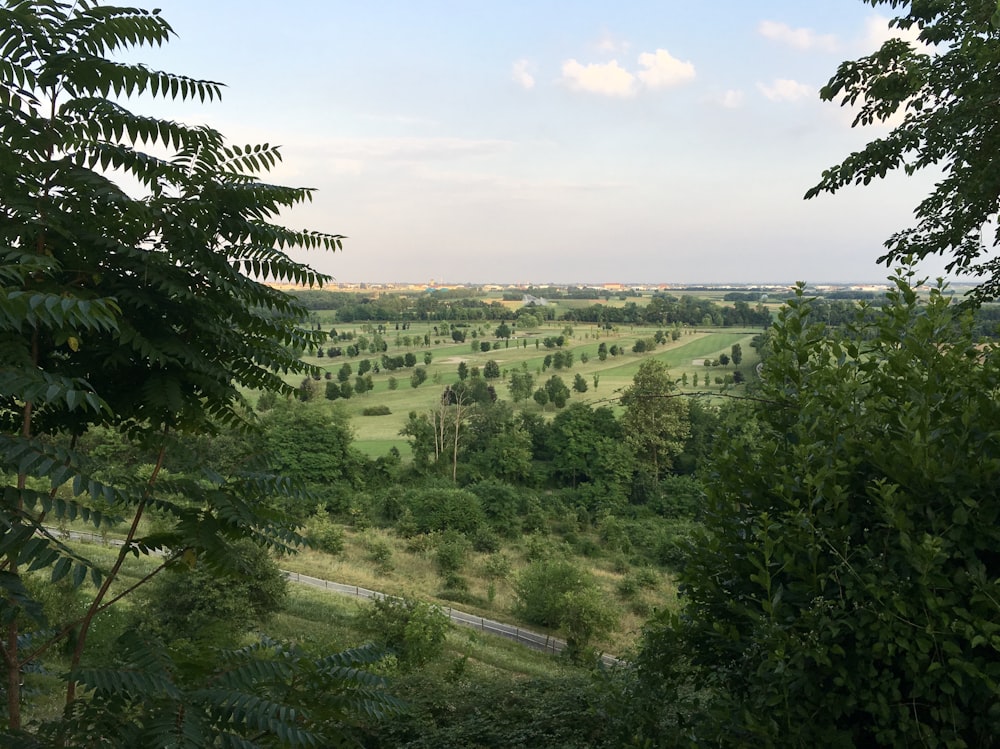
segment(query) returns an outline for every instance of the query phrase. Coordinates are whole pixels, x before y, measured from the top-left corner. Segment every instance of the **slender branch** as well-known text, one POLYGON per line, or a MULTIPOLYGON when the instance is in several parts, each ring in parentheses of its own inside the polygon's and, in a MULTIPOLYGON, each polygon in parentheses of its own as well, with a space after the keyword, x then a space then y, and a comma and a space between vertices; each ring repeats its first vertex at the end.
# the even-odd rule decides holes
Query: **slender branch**
MULTIPOLYGON (((109 600, 104 602, 96 609, 95 614, 102 612, 143 585, 147 583, 155 576, 162 571, 181 555, 175 554, 126 589, 109 600)), ((41 656, 55 644, 63 639, 74 629, 81 624, 90 612, 71 622, 41 645, 21 659, 21 664, 27 663, 41 656)))
POLYGON ((20 675, 16 656, 18 644, 18 628, 16 619, 8 624, 3 649, 3 658, 6 668, 6 683, 8 726, 13 730, 19 730, 21 726, 20 705, 21 690, 20 675))
MULTIPOLYGON (((97 613, 102 610, 102 602, 110 587, 116 578, 129 553, 147 502, 153 487, 163 466, 166 450, 166 440, 161 445, 155 466, 142 497, 138 503, 132 523, 115 562, 80 623, 80 631, 70 664, 71 673, 78 665, 81 659, 89 630, 97 613)), ((68 705, 75 699, 76 683, 71 676, 67 681, 66 704, 68 705)), ((164 427, 164 438, 167 433, 164 427)))

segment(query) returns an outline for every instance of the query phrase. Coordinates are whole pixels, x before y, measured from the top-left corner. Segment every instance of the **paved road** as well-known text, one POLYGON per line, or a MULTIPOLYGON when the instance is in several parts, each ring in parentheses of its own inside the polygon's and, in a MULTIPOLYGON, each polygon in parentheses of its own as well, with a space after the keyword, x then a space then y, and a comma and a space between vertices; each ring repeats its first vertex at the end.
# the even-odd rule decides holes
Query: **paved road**
MULTIPOLYGON (((556 654, 560 653, 566 646, 565 640, 495 621, 448 607, 440 607, 453 623, 515 641, 534 650, 556 654)), ((365 599, 373 599, 387 597, 385 593, 347 584, 339 583, 294 572, 282 570, 289 580, 297 583, 327 590, 335 593, 365 599)), ((117 546, 122 544, 122 540, 107 538, 95 533, 73 531, 68 534, 72 539, 117 546)), ((620 665, 622 661, 610 655, 605 654, 600 658, 606 666, 620 665)), ((55 534, 59 534, 58 529, 49 528, 55 534)))

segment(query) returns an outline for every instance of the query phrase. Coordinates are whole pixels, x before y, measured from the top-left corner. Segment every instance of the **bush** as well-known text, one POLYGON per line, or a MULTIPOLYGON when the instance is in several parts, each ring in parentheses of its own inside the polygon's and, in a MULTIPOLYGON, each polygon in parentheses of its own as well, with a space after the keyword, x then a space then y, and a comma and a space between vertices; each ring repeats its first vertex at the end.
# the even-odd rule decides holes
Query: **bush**
POLYGON ((365 547, 368 553, 366 558, 376 565, 375 570, 378 575, 387 575, 394 570, 394 564, 392 560, 393 552, 391 547, 386 541, 379 539, 368 539, 365 543, 365 547))
POLYGON ((365 407, 362 411, 362 416, 377 416, 390 415, 391 411, 389 407, 385 405, 376 405, 378 406, 365 407))
POLYGON ((532 563, 519 574, 515 583, 517 599, 515 606, 517 612, 526 622, 554 628, 560 627, 563 611, 563 596, 568 593, 593 587, 594 583, 588 574, 570 561, 563 559, 551 559, 532 563))
POLYGON ((485 521, 479 498, 471 492, 458 489, 442 489, 433 488, 413 490, 405 495, 404 502, 411 512, 418 531, 423 532, 454 530, 467 535, 473 534, 485 521))
POLYGON ((438 538, 435 559, 439 573, 444 576, 458 572, 464 565, 470 549, 470 542, 463 536, 455 531, 448 531, 438 538))
POLYGON ((489 604, 484 599, 469 592, 465 581, 461 578, 457 578, 458 582, 466 587, 454 587, 448 586, 436 594, 436 597, 442 600, 473 607, 485 607, 489 604))
POLYGON ((477 552, 486 553, 491 553, 499 551, 502 546, 501 540, 498 534, 488 527, 480 527, 474 534, 472 542, 473 547, 477 552))
POLYGON ((385 597, 374 601, 369 609, 362 615, 362 627, 374 642, 392 649, 402 670, 408 670, 422 665, 436 657, 442 652, 446 633, 451 623, 439 607, 411 599, 385 597))
POLYGON ((306 536, 315 548, 323 552, 334 555, 342 553, 344 545, 344 534, 342 528, 331 521, 324 512, 311 517, 306 523, 306 536))
POLYGON ((288 581, 265 549, 245 539, 232 545, 225 567, 210 567, 196 563, 193 569, 183 565, 172 566, 150 584, 145 605, 140 608, 143 625, 167 640, 182 640, 223 645, 231 643, 241 634, 257 626, 281 608, 287 595, 288 581))
POLYGON ((482 562, 481 573, 486 579, 491 581, 498 580, 504 580, 508 578, 512 570, 511 560, 505 555, 501 553, 494 553, 489 556, 482 562))

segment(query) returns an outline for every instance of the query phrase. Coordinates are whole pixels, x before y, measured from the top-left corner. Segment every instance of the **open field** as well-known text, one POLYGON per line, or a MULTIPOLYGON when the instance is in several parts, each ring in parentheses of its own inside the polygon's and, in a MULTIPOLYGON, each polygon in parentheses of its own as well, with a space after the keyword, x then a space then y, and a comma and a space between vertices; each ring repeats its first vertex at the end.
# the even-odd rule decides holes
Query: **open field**
MULTIPOLYGON (((554 374, 559 374, 570 387, 577 372, 583 376, 589 389, 584 393, 573 392, 571 399, 589 403, 615 405, 623 388, 628 387, 643 358, 654 357, 667 363, 682 392, 718 392, 722 387, 714 383, 707 389, 703 383, 706 372, 713 377, 734 373, 735 367, 704 367, 701 361, 729 353, 733 344, 740 343, 744 356, 739 370, 750 380, 757 357, 750 343, 760 329, 681 328, 681 336, 641 355, 630 351, 636 340, 653 338, 656 327, 626 326, 605 331, 592 324, 550 324, 528 332, 517 331, 516 336, 485 353, 477 349, 480 341, 496 342, 493 332, 498 323, 488 322, 460 329, 467 333, 467 342, 457 344, 435 332, 433 323, 413 323, 404 334, 410 337, 411 346, 396 346, 397 331, 390 329, 384 335, 390 356, 413 354, 422 367, 425 353, 431 354, 427 380, 417 388, 410 387, 411 367, 391 373, 384 370, 372 376, 373 389, 364 395, 337 400, 352 418, 357 447, 371 456, 385 455, 393 446, 406 456, 409 447, 399 433, 411 411, 424 412, 435 406, 445 385, 457 383, 459 362, 481 370, 489 360, 497 361, 502 377, 493 382, 499 398, 510 399, 506 383, 511 371, 519 368, 534 375, 536 388, 554 374), (568 369, 542 371, 545 357, 560 350, 573 352, 573 366, 568 369), (599 361, 598 348, 601 343, 622 348, 625 353, 599 361), (362 416, 362 410, 373 405, 386 405, 392 412, 387 416, 362 416), (544 347, 545 337, 565 336, 563 349, 544 347), (694 386, 694 375, 699 376, 699 387, 694 386), (431 345, 422 345, 426 334, 431 345), (396 389, 391 389, 390 380, 396 380, 396 389)), ((365 354, 354 357, 309 357, 305 360, 331 373, 333 380, 344 363, 351 364, 353 384, 360 360, 379 361, 381 355, 365 354)), ((360 324, 337 325, 337 332, 369 336, 360 324)), ((541 410, 534 402, 520 403, 519 408, 541 410)), ((729 392, 740 392, 741 387, 729 385, 729 392)), ((555 415, 552 405, 543 413, 555 415)), ((320 397, 325 387, 325 380, 320 382, 320 397)), ((322 323, 328 331, 334 324, 322 323)))

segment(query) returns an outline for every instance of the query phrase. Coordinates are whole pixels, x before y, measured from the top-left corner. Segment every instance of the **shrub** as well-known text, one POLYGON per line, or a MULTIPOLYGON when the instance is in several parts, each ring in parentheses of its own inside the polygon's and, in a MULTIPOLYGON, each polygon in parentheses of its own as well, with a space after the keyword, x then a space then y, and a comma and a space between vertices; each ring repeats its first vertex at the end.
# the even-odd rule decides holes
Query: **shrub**
POLYGON ((505 555, 501 553, 493 553, 482 562, 481 570, 481 574, 490 581, 507 579, 511 573, 512 569, 511 560, 505 555))
POLYGON ((471 544, 465 537, 455 531, 448 531, 440 536, 437 543, 435 559, 439 573, 445 576, 457 572, 464 566, 471 544))
POLYGON ((498 534, 488 527, 480 527, 475 533, 472 541, 473 547, 477 552, 486 553, 491 553, 499 551, 502 546, 502 542, 498 534))
POLYGON ((467 535, 473 534, 485 521, 479 498, 471 492, 458 489, 442 489, 433 488, 409 491, 404 498, 404 502, 412 513, 414 522, 420 532, 454 530, 467 535))
POLYGON ((393 553, 391 547, 386 541, 379 539, 370 539, 365 541, 365 547, 367 551, 367 559, 376 565, 375 570, 378 575, 387 575, 394 570, 394 564, 392 560, 393 553))
POLYGON ((183 565, 170 568, 154 580, 148 591, 145 605, 140 607, 143 624, 167 640, 181 640, 221 644, 232 642, 238 635, 255 627, 281 608, 287 594, 287 580, 265 549, 247 540, 232 544, 226 567, 219 569, 196 563, 193 569, 183 565))
POLYGON ((362 411, 362 416, 375 416, 390 415, 391 411, 389 407, 385 405, 376 405, 378 406, 365 407, 362 411))
POLYGON ((467 583, 460 577, 456 580, 465 587, 458 588, 452 587, 447 587, 436 594, 437 598, 443 600, 468 606, 479 607, 485 607, 489 603, 480 597, 469 592, 467 588, 467 583))
POLYGON ((408 670, 422 665, 439 655, 442 651, 446 633, 451 623, 439 607, 411 599, 385 597, 372 602, 372 606, 362 615, 362 626, 373 641, 392 649, 402 670, 408 670))
POLYGON ((515 609, 522 618, 531 623, 554 628, 560 626, 563 609, 563 596, 568 593, 592 587, 594 584, 590 576, 572 562, 564 559, 550 559, 532 563, 519 574, 515 583, 517 599, 515 609))
POLYGON ((315 548, 326 553, 334 555, 342 553, 344 545, 344 534, 342 528, 331 521, 324 513, 310 517, 306 524, 306 536, 315 548))

